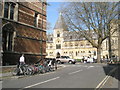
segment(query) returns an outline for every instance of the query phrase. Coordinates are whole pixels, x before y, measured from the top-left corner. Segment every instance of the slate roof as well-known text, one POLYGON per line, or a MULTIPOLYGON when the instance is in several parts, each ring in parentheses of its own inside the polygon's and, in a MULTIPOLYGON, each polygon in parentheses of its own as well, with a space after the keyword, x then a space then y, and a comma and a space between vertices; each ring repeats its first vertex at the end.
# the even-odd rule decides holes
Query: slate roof
POLYGON ((56 22, 54 29, 63 29, 64 31, 68 30, 67 27, 67 26, 63 17, 61 13, 60 14, 57 21, 56 22))

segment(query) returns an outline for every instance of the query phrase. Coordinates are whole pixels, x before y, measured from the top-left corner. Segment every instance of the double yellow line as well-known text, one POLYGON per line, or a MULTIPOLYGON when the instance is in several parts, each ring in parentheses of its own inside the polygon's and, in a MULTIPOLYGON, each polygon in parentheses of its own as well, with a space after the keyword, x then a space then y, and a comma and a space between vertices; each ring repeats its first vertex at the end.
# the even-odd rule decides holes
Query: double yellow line
POLYGON ((119 67, 115 67, 115 68, 111 70, 107 76, 101 81, 95 89, 95 90, 99 90, 103 87, 110 77, 110 75, 119 67))

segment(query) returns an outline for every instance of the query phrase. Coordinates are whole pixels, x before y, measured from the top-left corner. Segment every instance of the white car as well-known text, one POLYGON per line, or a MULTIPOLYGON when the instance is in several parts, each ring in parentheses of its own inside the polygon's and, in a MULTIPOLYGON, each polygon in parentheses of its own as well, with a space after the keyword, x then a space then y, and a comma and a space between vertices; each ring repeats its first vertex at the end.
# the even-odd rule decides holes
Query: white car
POLYGON ((65 63, 75 64, 76 62, 76 60, 74 59, 72 59, 68 56, 61 56, 60 58, 56 58, 56 60, 58 64, 65 63))

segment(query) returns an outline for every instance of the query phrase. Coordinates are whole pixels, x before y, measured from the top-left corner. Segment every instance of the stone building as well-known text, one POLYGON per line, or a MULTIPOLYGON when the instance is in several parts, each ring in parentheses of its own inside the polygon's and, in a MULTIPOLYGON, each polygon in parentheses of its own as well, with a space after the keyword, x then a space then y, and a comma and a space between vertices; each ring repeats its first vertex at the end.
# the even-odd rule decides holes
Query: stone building
POLYGON ((41 59, 45 57, 46 53, 46 4, 47 6, 46 2, 41 2, 43 1, 38 0, 38 2, 0 2, 0 6, 2 7, 0 18, 2 22, 2 27, 0 31, 1 32, 2 42, 1 53, 2 51, 2 64, 5 65, 12 64, 16 64, 18 61, 21 54, 24 54, 26 63, 34 63, 41 59))
MULTIPOLYGON (((68 31, 68 29, 65 23, 63 16, 60 14, 57 21, 55 25, 53 34, 48 34, 47 37, 47 44, 46 48, 47 56, 45 57, 50 58, 54 58, 58 56, 70 56, 72 58, 76 59, 80 59, 84 56, 85 57, 91 56, 92 57, 97 57, 97 49, 92 46, 84 37, 80 36, 81 35, 77 33, 81 33, 80 31, 78 32, 72 31, 68 31)), ((102 59, 104 55, 107 59, 109 56, 108 50, 109 51, 108 39, 107 39, 103 41, 101 49, 101 57, 102 59)), ((110 37, 112 37, 112 52, 117 55, 118 55, 117 46, 118 48, 118 37, 114 35, 117 35, 115 34, 114 34, 110 37), (113 42, 114 40, 114 44, 113 46, 113 42), (113 51, 114 48, 114 53, 113 51)), ((97 37, 93 32, 93 39, 96 40, 96 36, 97 37)))

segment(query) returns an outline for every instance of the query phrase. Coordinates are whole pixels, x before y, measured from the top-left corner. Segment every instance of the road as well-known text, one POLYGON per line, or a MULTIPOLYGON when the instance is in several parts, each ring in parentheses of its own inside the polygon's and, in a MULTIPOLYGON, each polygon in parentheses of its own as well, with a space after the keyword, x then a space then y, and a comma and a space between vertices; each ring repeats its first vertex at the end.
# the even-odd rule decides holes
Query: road
POLYGON ((57 71, 45 73, 46 74, 41 74, 37 75, 24 77, 20 78, 17 78, 13 77, 9 79, 4 79, 2 84, 2 88, 21 88, 21 90, 23 89, 30 88, 118 88, 118 80, 116 79, 113 77, 111 73, 115 70, 116 70, 116 67, 114 66, 108 66, 104 64, 77 64, 73 65, 67 64, 62 64, 63 67, 57 70, 57 71), (110 83, 110 84, 106 82, 109 81, 109 78, 114 78, 114 79, 111 80, 115 82, 114 84, 110 83))

